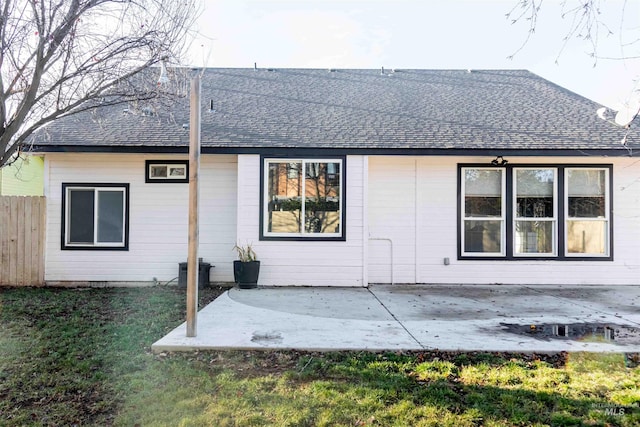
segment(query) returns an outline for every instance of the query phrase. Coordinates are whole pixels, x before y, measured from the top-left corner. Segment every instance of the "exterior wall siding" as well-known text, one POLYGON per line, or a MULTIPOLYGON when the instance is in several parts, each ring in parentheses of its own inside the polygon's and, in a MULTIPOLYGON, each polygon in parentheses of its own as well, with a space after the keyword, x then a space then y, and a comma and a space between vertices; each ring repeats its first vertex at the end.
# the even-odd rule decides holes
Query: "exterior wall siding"
POLYGON ((389 158, 369 157, 369 164, 369 261, 369 281, 374 283, 412 283, 416 282, 416 186, 416 159, 407 157, 389 158))
POLYGON ((361 156, 347 156, 346 167, 347 176, 346 191, 346 241, 259 241, 260 191, 260 155, 238 155, 238 214, 237 233, 239 245, 251 244, 255 250, 261 263, 259 285, 268 286, 364 286, 363 273, 363 203, 364 169, 365 159, 361 156))
MULTIPOLYGON (((613 261, 545 261, 457 260, 457 164, 462 163, 487 163, 491 160, 471 157, 346 156, 346 241, 259 241, 260 197, 260 155, 202 155, 200 172, 200 257, 214 265, 210 280, 228 282, 233 280, 234 243, 252 244, 262 262, 259 284, 265 286, 365 286, 369 283, 570 284, 598 285, 638 284, 640 275, 640 212, 640 172, 633 158, 555 158, 533 157, 509 158, 510 164, 540 163, 547 164, 613 164, 613 261)), ((153 282, 153 277, 164 284, 178 276, 178 264, 187 260, 188 184, 145 184, 145 160, 183 159, 187 156, 127 154, 88 154, 52 153, 45 156, 45 191, 47 198, 46 254, 45 281, 50 283, 79 282, 153 282), (130 183, 129 251, 103 251, 61 250, 61 188, 63 182, 130 183)))
POLYGON ((44 162, 43 158, 40 156, 29 155, 26 159, 18 159, 15 163, 0 169, 0 195, 39 196, 43 196, 44 162))
MULTIPOLYGON (((45 281, 50 282, 153 282, 154 278, 163 283, 177 279, 179 262, 186 262, 188 241, 188 183, 145 183, 145 160, 174 159, 186 159, 186 156, 106 154, 47 154, 46 186, 47 198, 47 238, 45 281), (61 250, 61 223, 62 219, 61 190, 62 182, 79 183, 130 183, 129 251, 61 250)), ((232 266, 236 224, 236 155, 202 155, 200 168, 199 227, 199 257, 215 266, 211 273, 211 281, 233 282, 232 266)))
MULTIPOLYGON (((509 158, 510 164, 531 163, 558 164, 613 163, 613 261, 519 261, 457 260, 457 163, 489 163, 490 159, 451 157, 397 157, 371 156, 369 160, 369 220, 371 237, 386 237, 393 241, 394 260, 394 283, 468 283, 489 284, 493 283, 516 284, 561 284, 608 285, 640 283, 640 252, 637 245, 640 240, 640 184, 640 172, 634 159, 625 157, 615 158, 547 158, 535 157, 509 158), (450 264, 445 266, 444 258, 449 258, 450 264)), ((369 241, 369 283, 389 283, 391 265, 386 241, 369 241)))

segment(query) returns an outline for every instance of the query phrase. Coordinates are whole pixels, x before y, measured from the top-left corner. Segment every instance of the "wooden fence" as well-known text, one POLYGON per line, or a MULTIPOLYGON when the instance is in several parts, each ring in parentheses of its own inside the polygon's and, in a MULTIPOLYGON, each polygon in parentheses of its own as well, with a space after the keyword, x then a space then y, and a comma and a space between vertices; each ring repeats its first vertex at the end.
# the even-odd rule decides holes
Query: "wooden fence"
POLYGON ((46 214, 44 197, 0 196, 0 285, 9 286, 39 286, 44 285, 44 262, 45 220, 46 214))

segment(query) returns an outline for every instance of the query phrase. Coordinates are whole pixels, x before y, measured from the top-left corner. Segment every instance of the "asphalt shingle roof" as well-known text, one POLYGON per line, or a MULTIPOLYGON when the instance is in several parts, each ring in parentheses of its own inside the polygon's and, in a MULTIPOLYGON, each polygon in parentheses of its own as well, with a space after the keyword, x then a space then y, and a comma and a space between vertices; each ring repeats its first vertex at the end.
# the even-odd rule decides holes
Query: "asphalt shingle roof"
MULTIPOLYGON (((599 119, 595 111, 601 106, 525 70, 406 70, 302 69, 206 69, 202 74, 201 104, 202 108, 201 142, 203 149, 317 148, 342 149, 425 149, 442 151, 477 149, 532 150, 624 150, 620 143, 624 130, 599 119)), ((182 125, 189 122, 189 98, 185 97, 172 105, 157 109, 153 115, 143 115, 144 103, 123 113, 124 106, 100 108, 53 122, 34 137, 35 148, 45 151, 56 148, 107 147, 112 151, 134 147, 188 147, 189 133, 182 125)))

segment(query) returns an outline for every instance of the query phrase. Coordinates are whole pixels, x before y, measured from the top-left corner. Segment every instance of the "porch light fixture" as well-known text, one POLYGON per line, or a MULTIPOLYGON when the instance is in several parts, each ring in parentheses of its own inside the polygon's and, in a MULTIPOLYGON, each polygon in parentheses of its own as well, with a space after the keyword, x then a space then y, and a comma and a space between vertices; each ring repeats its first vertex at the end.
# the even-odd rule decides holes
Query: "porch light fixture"
POLYGON ((509 162, 501 156, 497 156, 494 160, 491 161, 491 165, 496 166, 504 166, 509 162))

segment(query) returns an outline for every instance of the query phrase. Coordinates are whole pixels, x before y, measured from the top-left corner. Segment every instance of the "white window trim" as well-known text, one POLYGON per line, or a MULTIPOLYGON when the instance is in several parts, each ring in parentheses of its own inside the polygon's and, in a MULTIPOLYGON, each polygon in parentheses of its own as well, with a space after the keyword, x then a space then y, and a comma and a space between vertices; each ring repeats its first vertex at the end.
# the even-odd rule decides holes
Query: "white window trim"
POLYGON ((513 173, 512 214, 512 218, 513 254, 514 257, 530 258, 535 257, 546 257, 553 258, 557 257, 558 251, 558 199, 558 169, 554 167, 546 167, 513 167, 513 173), (542 169, 552 169, 554 174, 553 189, 553 218, 521 218, 517 217, 517 180, 516 176, 518 170, 539 170, 542 169), (552 222, 553 226, 552 234, 553 242, 552 253, 543 253, 539 252, 531 253, 520 253, 516 252, 516 226, 519 221, 524 222, 531 221, 552 222))
POLYGON ((64 213, 65 229, 64 237, 65 247, 70 248, 124 248, 126 245, 126 222, 127 208, 126 203, 127 191, 126 187, 112 186, 78 186, 68 185, 65 189, 65 209, 64 213), (74 190, 94 190, 94 216, 93 220, 94 230, 93 243, 78 243, 70 242, 71 219, 69 213, 70 213, 71 193, 74 190), (123 197, 122 231, 121 242, 98 242, 98 224, 99 220, 98 199, 98 193, 101 191, 121 192, 123 197))
POLYGON ((583 260, 612 261, 614 250, 613 246, 614 232, 612 225, 614 196, 612 187, 613 173, 613 165, 603 164, 535 164, 509 165, 505 167, 504 177, 510 192, 503 202, 510 209, 507 213, 509 236, 504 236, 503 245, 504 255, 496 254, 489 255, 484 253, 465 251, 465 237, 464 220, 476 219, 472 217, 465 217, 465 175, 467 170, 485 170, 490 168, 484 165, 469 164, 459 166, 458 186, 459 190, 458 207, 458 253, 459 259, 470 260, 494 259, 515 260, 531 260, 535 259, 561 261, 583 260), (517 176, 516 171, 523 169, 555 169, 556 179, 554 186, 554 211, 555 254, 534 253, 530 254, 516 253, 517 247, 516 243, 517 237, 514 228, 518 220, 516 216, 517 204, 516 191, 514 182, 517 176), (604 171, 604 214, 599 217, 569 217, 569 174, 573 171, 604 171), (571 221, 596 221, 602 223, 602 234, 596 235, 603 240, 597 242, 599 246, 590 246, 597 252, 577 252, 569 253, 570 246, 569 237, 569 225, 571 221), (510 236, 509 242, 505 239, 510 236))
POLYGON ((593 253, 569 253, 568 246, 565 242, 564 256, 568 258, 582 258, 586 257, 593 258, 606 258, 610 256, 610 241, 611 237, 610 226, 610 173, 608 168, 600 167, 566 167, 564 171, 565 176, 564 183, 564 195, 563 205, 565 222, 564 227, 564 241, 568 242, 568 222, 573 220, 586 221, 605 221, 605 251, 603 254, 593 253), (581 217, 577 218, 569 216, 569 182, 568 175, 571 170, 580 170, 578 171, 590 170, 605 171, 604 195, 605 205, 604 216, 602 217, 585 218, 581 217))
POLYGON ((184 162, 184 164, 171 164, 157 163, 149 164, 148 175, 150 180, 158 180, 163 181, 161 180, 176 179, 187 179, 186 170, 186 166, 187 162, 184 162), (152 169, 155 167, 165 167, 167 170, 167 176, 152 176, 152 169), (171 169, 177 169, 181 168, 185 170, 185 174, 181 175, 171 175, 171 169))
POLYGON ((263 168, 263 199, 261 202, 263 206, 263 236, 270 238, 339 238, 343 236, 344 188, 344 162, 342 158, 265 158, 263 168), (340 163, 339 196, 339 225, 337 233, 310 233, 304 232, 306 181, 306 163, 340 163), (301 169, 300 174, 301 178, 301 215, 300 232, 296 233, 276 233, 268 231, 269 205, 268 195, 269 185, 269 164, 274 163, 296 163, 301 161, 301 169))
POLYGON ((145 183, 151 183, 155 184, 160 183, 188 183, 189 179, 189 160, 145 160, 145 183), (152 169, 158 167, 166 169, 166 176, 152 176, 152 169), (180 169, 180 168, 184 170, 184 174, 178 175, 171 175, 171 171, 175 169, 180 169))
POLYGON ((506 257, 506 174, 505 169, 501 168, 479 167, 461 167, 461 198, 462 196, 461 207, 462 211, 460 228, 461 232, 461 252, 462 256, 480 257, 506 257), (480 170, 501 171, 501 217, 479 217, 467 216, 465 207, 466 207, 465 199, 466 195, 466 180, 465 178, 467 170, 480 170), (500 227, 501 233, 500 252, 466 252, 465 249, 466 236, 465 231, 465 223, 467 220, 478 221, 494 221, 498 220, 502 223, 500 227))

